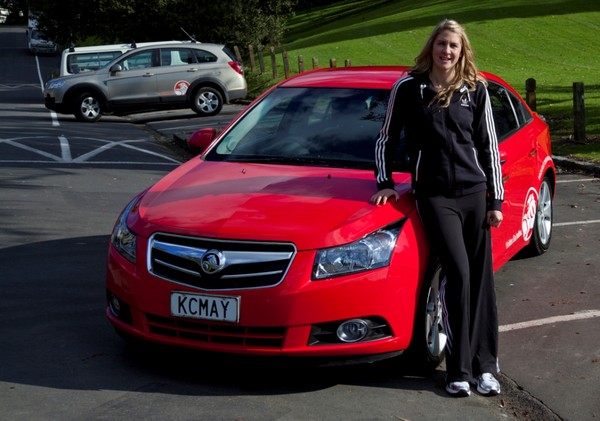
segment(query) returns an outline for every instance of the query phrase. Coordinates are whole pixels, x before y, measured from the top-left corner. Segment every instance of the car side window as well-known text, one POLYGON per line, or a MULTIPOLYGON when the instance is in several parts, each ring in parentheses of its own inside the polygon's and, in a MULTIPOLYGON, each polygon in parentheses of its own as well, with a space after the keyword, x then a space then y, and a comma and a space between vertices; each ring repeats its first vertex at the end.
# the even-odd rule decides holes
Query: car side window
POLYGON ((142 69, 146 68, 153 67, 154 63, 153 57, 154 55, 154 50, 148 50, 140 52, 134 53, 121 60, 118 64, 121 64, 123 71, 132 70, 142 69))
POLYGON ((190 49, 184 48, 162 48, 160 53, 161 61, 161 66, 174 66, 185 65, 193 63, 194 61, 193 55, 190 49))
POLYGON ((217 60, 217 56, 207 51, 203 50, 194 50, 194 54, 197 62, 200 63, 207 63, 216 62, 217 60))
POLYGON ((515 131, 526 122, 524 113, 524 109, 518 99, 504 87, 494 82, 490 81, 488 85, 488 91, 491 103, 493 116, 495 124, 498 141, 502 141, 515 131))

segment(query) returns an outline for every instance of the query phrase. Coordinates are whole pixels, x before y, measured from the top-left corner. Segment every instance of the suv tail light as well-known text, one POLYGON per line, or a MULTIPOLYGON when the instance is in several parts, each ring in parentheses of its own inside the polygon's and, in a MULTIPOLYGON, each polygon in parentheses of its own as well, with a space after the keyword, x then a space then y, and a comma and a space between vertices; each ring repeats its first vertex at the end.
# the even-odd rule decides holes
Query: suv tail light
POLYGON ((227 63, 238 73, 243 76, 244 74, 243 66, 240 62, 232 61, 231 61, 227 63))

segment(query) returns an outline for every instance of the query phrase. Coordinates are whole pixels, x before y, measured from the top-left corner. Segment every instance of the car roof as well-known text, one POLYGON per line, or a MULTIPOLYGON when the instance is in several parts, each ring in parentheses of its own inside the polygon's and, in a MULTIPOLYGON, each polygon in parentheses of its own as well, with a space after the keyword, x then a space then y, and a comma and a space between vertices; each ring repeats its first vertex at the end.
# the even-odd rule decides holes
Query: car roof
MULTIPOLYGON (((280 83, 278 87, 319 87, 381 89, 390 89, 396 81, 405 75, 410 71, 411 66, 359 66, 355 67, 333 68, 322 68, 308 71, 291 77, 280 83)), ((508 85, 502 79, 492 74, 485 72, 480 72, 486 79, 495 81, 504 85, 508 85)))
POLYGON ((329 87, 344 88, 342 87, 357 88, 390 89, 395 82, 406 73, 408 66, 363 66, 361 67, 325 68, 312 70, 297 75, 288 79, 279 85, 282 87, 329 87))

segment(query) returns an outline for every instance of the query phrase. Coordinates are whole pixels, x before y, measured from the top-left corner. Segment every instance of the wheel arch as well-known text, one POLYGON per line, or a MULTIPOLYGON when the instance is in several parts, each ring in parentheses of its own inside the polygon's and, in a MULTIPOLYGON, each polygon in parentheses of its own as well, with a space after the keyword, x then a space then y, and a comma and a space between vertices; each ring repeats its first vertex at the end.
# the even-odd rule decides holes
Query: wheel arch
POLYGON ((70 109, 74 109, 74 103, 80 95, 86 92, 97 94, 98 98, 101 102, 104 109, 109 109, 107 98, 104 92, 96 86, 91 84, 82 84, 80 85, 76 85, 68 89, 63 98, 63 103, 68 105, 70 109))
POLYGON ((188 102, 191 104, 197 91, 202 88, 206 87, 210 87, 217 90, 220 94, 223 99, 223 103, 229 103, 229 96, 224 86, 217 81, 212 79, 201 79, 195 81, 188 90, 188 102))

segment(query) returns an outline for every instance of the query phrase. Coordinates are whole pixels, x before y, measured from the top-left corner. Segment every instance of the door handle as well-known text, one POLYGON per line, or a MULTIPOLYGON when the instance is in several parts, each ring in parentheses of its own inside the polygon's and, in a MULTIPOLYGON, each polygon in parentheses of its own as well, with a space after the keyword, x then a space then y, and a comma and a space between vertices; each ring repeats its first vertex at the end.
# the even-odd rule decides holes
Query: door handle
POLYGON ((504 165, 507 161, 507 153, 505 152, 500 152, 500 161, 501 165, 504 165))

